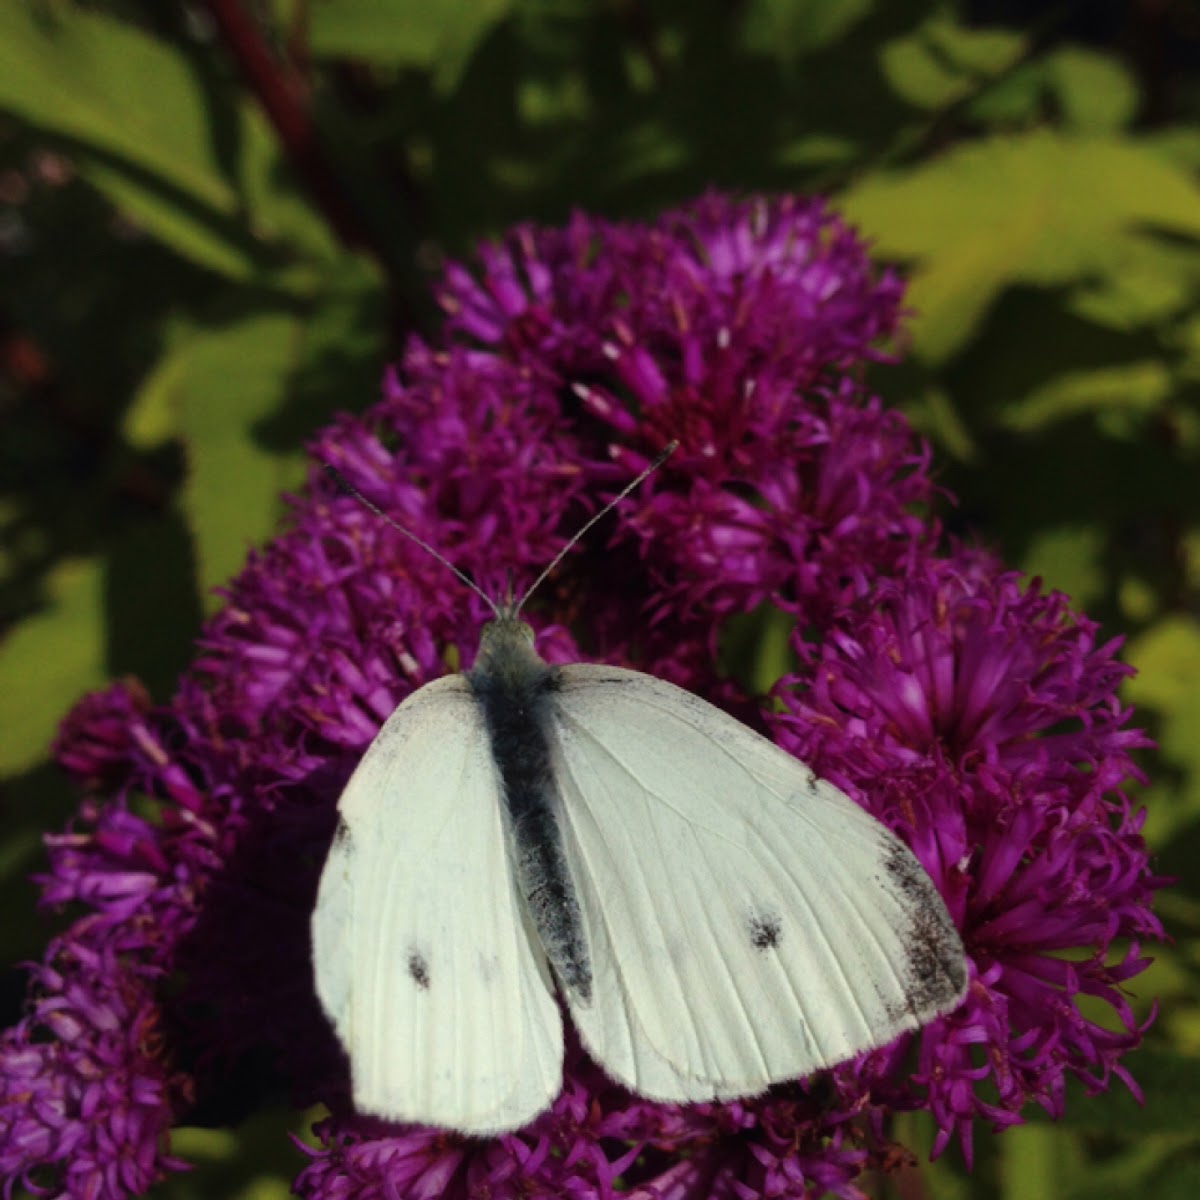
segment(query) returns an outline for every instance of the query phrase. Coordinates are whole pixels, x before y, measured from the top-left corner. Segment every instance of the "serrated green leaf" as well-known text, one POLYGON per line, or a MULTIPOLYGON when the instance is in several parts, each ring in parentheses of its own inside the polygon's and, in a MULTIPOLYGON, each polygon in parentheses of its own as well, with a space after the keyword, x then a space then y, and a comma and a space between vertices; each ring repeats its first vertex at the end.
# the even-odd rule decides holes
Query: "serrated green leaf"
POLYGON ((45 758, 61 717, 82 694, 105 683, 103 585, 101 564, 95 559, 79 559, 62 562, 47 577, 47 598, 45 607, 16 626, 0 646, 0 775, 9 775, 30 769, 45 758))
POLYGON ((176 351, 184 363, 170 372, 177 381, 174 401, 189 468, 183 491, 184 512, 193 535, 201 585, 206 592, 224 581, 243 563, 248 547, 270 535, 280 514, 279 493, 299 476, 298 459, 264 447, 260 426, 277 414, 287 399, 301 333, 301 323, 289 313, 255 313, 231 324, 197 332, 176 351))
POLYGON ((513 0, 440 0, 436 5, 420 0, 325 0, 308 8, 310 48, 314 57, 353 57, 379 65, 423 68, 431 71, 441 91, 450 90, 478 43, 512 11, 513 0))
POLYGON ((1147 414, 1159 408, 1171 393, 1174 384, 1165 365, 1156 358, 1093 370, 1066 371, 1052 378, 1023 397, 1009 404, 1000 418, 1000 424, 1016 431, 1029 432, 1084 414, 1119 412, 1129 414, 1147 414))
POLYGON ((1092 133, 1115 132, 1128 126, 1135 116, 1139 102, 1138 91, 1128 72, 1114 58, 1078 47, 1065 47, 1052 54, 1045 63, 1047 78, 1053 87, 1065 121, 1076 129, 1092 133))
POLYGON ((1048 287, 1120 269, 1128 237, 1139 236, 1147 226, 1189 237, 1200 237, 1200 195, 1190 177, 1131 140, 1116 138, 1066 138, 1040 130, 1020 137, 997 137, 956 149, 938 160, 909 170, 881 173, 857 185, 843 199, 843 210, 874 239, 881 254, 909 260, 915 265, 909 299, 919 312, 914 328, 914 349, 928 362, 948 360, 972 335, 983 315, 1003 289, 1017 282, 1048 287))

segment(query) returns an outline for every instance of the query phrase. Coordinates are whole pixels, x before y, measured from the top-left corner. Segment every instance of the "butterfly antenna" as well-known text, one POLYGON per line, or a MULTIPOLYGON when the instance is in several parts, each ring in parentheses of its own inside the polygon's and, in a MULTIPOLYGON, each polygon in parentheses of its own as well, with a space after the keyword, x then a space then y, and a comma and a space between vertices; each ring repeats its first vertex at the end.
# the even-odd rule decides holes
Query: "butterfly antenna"
POLYGON ((565 556, 586 534, 592 527, 650 475, 659 468, 678 446, 678 440, 672 440, 645 469, 624 487, 612 500, 590 518, 569 540, 525 592, 512 611, 514 616, 518 614, 528 599, 554 570, 565 556))
POLYGON ((432 546, 417 535, 397 522, 366 497, 335 468, 326 462, 319 460, 323 469, 341 491, 356 500, 368 510, 420 547, 436 560, 447 568, 487 604, 497 619, 501 616, 500 610, 492 599, 467 575, 447 559, 432 546))

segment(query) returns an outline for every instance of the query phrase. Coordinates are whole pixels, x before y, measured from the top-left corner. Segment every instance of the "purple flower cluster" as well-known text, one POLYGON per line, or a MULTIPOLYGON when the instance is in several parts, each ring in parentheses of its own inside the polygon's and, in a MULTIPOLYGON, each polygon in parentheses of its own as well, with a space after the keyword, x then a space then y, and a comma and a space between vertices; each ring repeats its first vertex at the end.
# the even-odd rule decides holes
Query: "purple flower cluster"
POLYGON ((365 1121, 349 1108, 345 1065, 313 998, 307 927, 337 798, 356 761, 398 701, 473 653, 485 612, 452 574, 315 472, 288 525, 234 580, 172 702, 155 707, 127 683, 82 701, 64 725, 57 753, 89 794, 72 831, 50 839, 44 901, 81 913, 32 974, 28 1017, 0 1040, 0 1174, 38 1193, 118 1200, 182 1165, 169 1154, 169 1128, 189 1120, 226 1120, 268 1088, 330 1106, 295 1186, 301 1198, 607 1196, 618 1188, 663 1199, 857 1193, 856 1176, 891 1160, 886 1114, 920 1107, 937 1120, 936 1152, 956 1136, 969 1152, 973 1121, 1016 1124, 1030 1101, 1058 1114, 1069 1075, 1102 1089, 1141 1034, 1119 987, 1145 966, 1137 941, 1161 937, 1139 817, 1120 790, 1136 773, 1129 752, 1146 744, 1114 697, 1126 670, 1060 595, 1041 595, 982 554, 942 546, 925 451, 902 418, 862 391, 861 367, 898 327, 901 285, 869 267, 861 242, 816 200, 732 201, 713 195, 647 226, 575 218, 562 230, 521 229, 442 276, 443 340, 411 342, 374 409, 322 431, 312 451, 494 594, 530 581, 589 513, 673 437, 682 445, 605 528, 571 553, 531 606, 546 658, 621 661, 690 687, 757 723, 901 833, 942 890, 972 960, 969 995, 959 1010, 898 1044, 754 1100, 679 1108, 646 1102, 613 1085, 572 1045, 556 1106, 525 1131, 489 1140, 365 1121), (717 671, 714 647, 728 619, 766 604, 789 615, 796 671, 759 707, 717 671), (1078 997, 1107 1001, 1119 1032, 1084 1018, 1078 997))

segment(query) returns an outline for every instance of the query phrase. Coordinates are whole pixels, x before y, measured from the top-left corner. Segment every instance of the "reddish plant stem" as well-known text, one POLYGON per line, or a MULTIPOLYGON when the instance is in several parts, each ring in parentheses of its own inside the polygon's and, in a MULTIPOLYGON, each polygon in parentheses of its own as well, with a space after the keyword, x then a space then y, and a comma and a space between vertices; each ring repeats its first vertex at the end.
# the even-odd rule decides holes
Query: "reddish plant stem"
POLYGON ((307 83, 290 65, 279 60, 264 41, 260 29, 247 14, 239 0, 203 0, 225 45, 274 127, 290 161, 339 239, 347 248, 366 250, 385 263, 388 255, 378 246, 363 222, 322 147, 309 108, 307 83))

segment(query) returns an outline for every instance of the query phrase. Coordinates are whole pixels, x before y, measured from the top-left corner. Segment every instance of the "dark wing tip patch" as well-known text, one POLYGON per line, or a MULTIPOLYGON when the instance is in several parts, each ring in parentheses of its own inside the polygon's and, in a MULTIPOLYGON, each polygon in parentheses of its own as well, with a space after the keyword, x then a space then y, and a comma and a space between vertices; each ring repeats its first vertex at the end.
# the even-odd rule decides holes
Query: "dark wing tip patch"
POLYGON ((913 854, 897 840, 889 846, 884 859, 884 869, 900 896, 904 899, 910 926, 904 932, 904 943, 909 959, 909 976, 905 983, 907 1006, 912 1013, 923 1020, 947 1011, 962 997, 967 981, 967 967, 960 937, 932 881, 913 854))
POLYGON ((429 990, 431 980, 428 962, 424 955, 414 948, 409 951, 406 961, 406 968, 409 976, 419 990, 424 991, 429 990))
POLYGON ((777 912, 763 909, 750 909, 747 920, 747 929, 752 946, 761 952, 776 948, 782 939, 782 918, 777 912))
POLYGON ((332 845, 337 848, 345 847, 349 842, 351 838, 351 834, 349 826, 343 817, 339 815, 337 821, 332 845))

